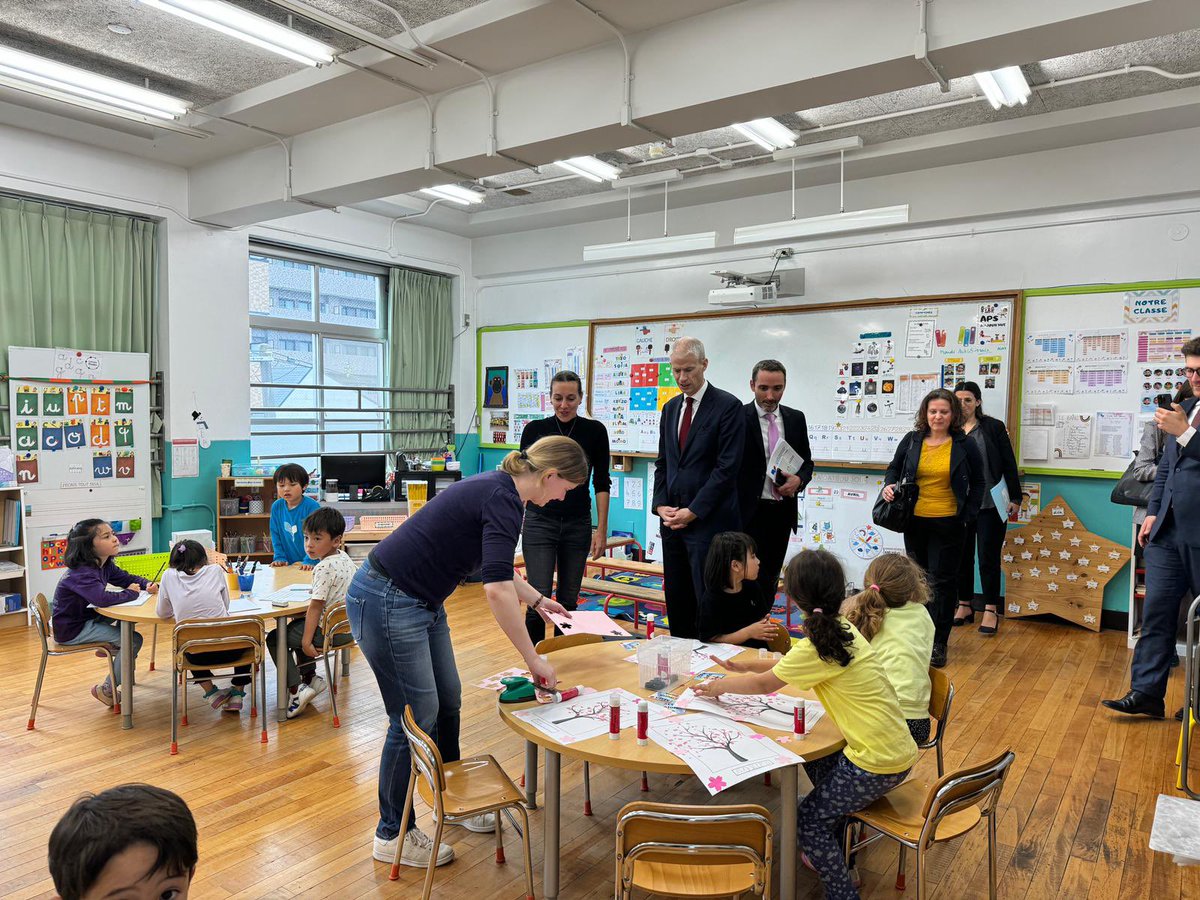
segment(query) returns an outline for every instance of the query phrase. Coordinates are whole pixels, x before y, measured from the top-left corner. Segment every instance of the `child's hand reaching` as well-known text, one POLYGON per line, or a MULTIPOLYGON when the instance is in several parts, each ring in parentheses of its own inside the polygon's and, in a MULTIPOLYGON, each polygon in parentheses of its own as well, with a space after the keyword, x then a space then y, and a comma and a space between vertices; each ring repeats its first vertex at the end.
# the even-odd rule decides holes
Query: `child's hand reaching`
POLYGON ((753 670, 745 663, 739 662, 733 660, 724 660, 720 659, 714 655, 710 655, 710 659, 721 668, 727 671, 737 673, 745 673, 753 670))
MULTIPOLYGON (((694 685, 692 689, 696 695, 710 699, 716 699, 726 690, 722 683, 722 679, 710 679, 694 685)), ((745 671, 743 670, 732 670, 735 671, 745 671)))

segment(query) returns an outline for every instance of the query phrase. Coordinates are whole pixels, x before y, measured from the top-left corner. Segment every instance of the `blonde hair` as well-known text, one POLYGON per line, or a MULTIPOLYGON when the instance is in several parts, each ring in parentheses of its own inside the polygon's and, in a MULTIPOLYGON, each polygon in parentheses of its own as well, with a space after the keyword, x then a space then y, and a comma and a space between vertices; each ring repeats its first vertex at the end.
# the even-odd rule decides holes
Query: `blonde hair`
POLYGON ((525 450, 510 452, 501 463, 501 470, 513 477, 531 473, 543 475, 553 470, 564 480, 576 485, 585 484, 589 474, 589 461, 581 446, 570 438, 563 436, 547 436, 538 440, 525 450))
POLYGON ((845 616, 869 642, 881 629, 887 610, 899 608, 909 603, 926 604, 931 596, 924 572, 919 565, 905 555, 889 553, 878 557, 870 563, 864 576, 866 587, 847 601, 845 616))

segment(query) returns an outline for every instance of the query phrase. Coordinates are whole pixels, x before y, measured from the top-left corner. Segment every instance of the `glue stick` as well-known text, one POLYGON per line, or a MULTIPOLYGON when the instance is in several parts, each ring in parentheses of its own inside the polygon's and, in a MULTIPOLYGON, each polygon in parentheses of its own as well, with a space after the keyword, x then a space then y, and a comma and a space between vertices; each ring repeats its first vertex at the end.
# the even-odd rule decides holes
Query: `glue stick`
POLYGON ((637 744, 645 747, 648 743, 648 721, 649 717, 648 708, 648 703, 645 699, 638 702, 637 715, 637 744))
POLYGON ((805 702, 802 698, 794 709, 794 716, 793 727, 795 739, 804 739, 806 731, 806 719, 805 702))
POLYGON ((656 616, 652 613, 648 613, 646 616, 646 639, 648 640, 652 639, 655 631, 655 620, 656 616))
POLYGON ((621 726, 621 720, 620 716, 621 708, 621 695, 619 691, 613 691, 610 696, 609 707, 609 736, 610 740, 615 740, 619 739, 621 726))

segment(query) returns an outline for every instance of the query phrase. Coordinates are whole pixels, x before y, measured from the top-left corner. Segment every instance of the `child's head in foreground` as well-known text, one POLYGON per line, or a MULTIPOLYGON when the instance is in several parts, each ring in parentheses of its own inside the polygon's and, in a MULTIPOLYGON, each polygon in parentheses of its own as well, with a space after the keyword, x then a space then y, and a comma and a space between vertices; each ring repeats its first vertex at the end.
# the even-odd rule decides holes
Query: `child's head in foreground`
POLYGON ((52 831, 49 842, 49 868, 60 900, 101 900, 110 896, 128 900, 186 900, 198 857, 196 821, 184 801, 171 791, 145 784, 126 784, 95 794, 86 794, 74 802, 52 831))

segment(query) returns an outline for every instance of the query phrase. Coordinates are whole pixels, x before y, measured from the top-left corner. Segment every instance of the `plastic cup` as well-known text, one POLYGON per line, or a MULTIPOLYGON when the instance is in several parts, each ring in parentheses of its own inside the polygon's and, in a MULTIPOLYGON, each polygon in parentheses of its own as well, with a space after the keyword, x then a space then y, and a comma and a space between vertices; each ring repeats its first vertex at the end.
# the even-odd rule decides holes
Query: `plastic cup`
POLYGON ((240 590, 242 594, 248 594, 252 592, 255 576, 252 574, 239 574, 237 577, 240 590))

